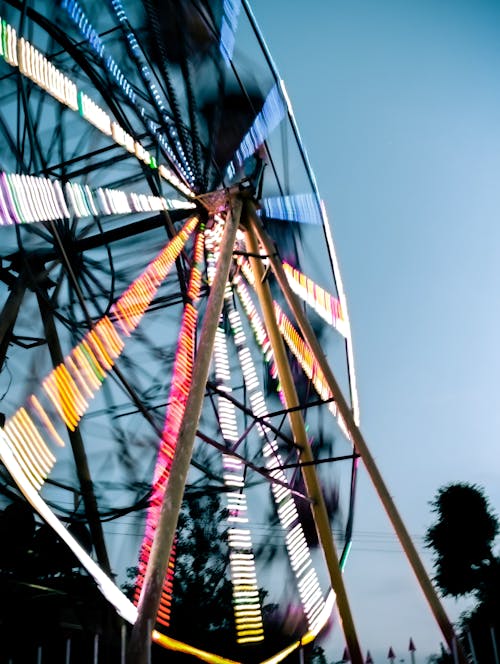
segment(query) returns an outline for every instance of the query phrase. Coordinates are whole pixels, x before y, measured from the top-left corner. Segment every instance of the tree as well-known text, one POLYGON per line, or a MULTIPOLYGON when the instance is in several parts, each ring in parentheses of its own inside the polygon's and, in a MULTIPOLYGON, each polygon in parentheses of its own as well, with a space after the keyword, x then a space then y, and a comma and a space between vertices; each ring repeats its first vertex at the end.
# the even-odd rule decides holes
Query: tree
MULTIPOLYGON (((467 647, 472 639, 478 664, 488 664, 494 660, 492 629, 500 637, 500 560, 493 552, 494 541, 499 529, 498 520, 481 488, 467 483, 459 483, 445 486, 439 490, 432 504, 433 510, 437 515, 437 521, 426 533, 426 546, 434 550, 435 580, 443 595, 456 597, 469 594, 475 598, 476 603, 473 609, 462 614, 458 626, 463 644, 467 647)), ((442 653, 430 661, 438 663, 452 661, 451 656, 442 653)))
MULTIPOLYGON (((226 511, 221 508, 220 497, 215 494, 200 494, 192 493, 185 496, 179 518, 176 542, 176 555, 171 625, 168 634, 175 638, 209 651, 219 653, 236 660, 250 663, 262 661, 289 644, 299 636, 299 632, 287 633, 283 626, 287 617, 282 615, 274 604, 265 604, 266 590, 260 589, 266 636, 265 642, 243 646, 236 644, 232 598, 232 588, 228 571, 228 545, 224 536, 226 526, 226 511)), ((186 656, 170 653, 168 662, 186 662, 186 656)), ((291 662, 300 660, 297 651, 286 660, 291 662)), ((305 656, 306 661, 313 647, 308 647, 305 656)))
POLYGON ((224 528, 225 513, 220 507, 220 498, 216 495, 187 494, 179 516, 176 544, 176 554, 171 628, 168 633, 175 638, 209 650, 220 650, 220 644, 235 639, 232 617, 232 587, 227 575, 226 563, 228 546, 221 534, 224 528))
POLYGON ((479 487, 465 483, 449 484, 440 489, 432 504, 433 510, 438 516, 437 522, 427 530, 425 540, 428 548, 434 549, 434 565, 436 570, 435 581, 443 594, 455 597, 472 593, 478 593, 487 579, 495 558, 492 552, 492 546, 499 529, 497 518, 491 511, 488 500, 479 487))
MULTIPOLYGON (((43 661, 63 661, 67 640, 71 639, 71 663, 82 664, 92 660, 95 634, 100 634, 100 650, 102 661, 118 661, 119 632, 115 612, 99 591, 93 579, 82 569, 78 560, 47 524, 39 523, 30 506, 18 497, 0 512, 0 591, 2 598, 0 609, 0 641, 2 645, 1 661, 19 661, 34 662, 41 656, 43 661)), ((76 519, 68 522, 68 529, 89 552, 91 548, 91 538, 86 526, 76 519)))

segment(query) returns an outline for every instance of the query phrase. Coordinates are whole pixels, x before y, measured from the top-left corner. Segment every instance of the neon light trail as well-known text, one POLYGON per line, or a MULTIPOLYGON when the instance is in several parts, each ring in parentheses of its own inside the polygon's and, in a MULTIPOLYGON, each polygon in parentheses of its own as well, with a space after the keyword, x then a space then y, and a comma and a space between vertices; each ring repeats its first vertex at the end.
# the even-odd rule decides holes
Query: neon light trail
MULTIPOLYGON (((229 454, 223 454, 223 476, 225 485, 229 490, 227 494, 228 516, 228 541, 230 549, 230 566, 233 591, 233 603, 237 638, 237 642, 242 644, 262 641, 264 637, 261 606, 252 543, 252 538, 249 526, 247 499, 244 489, 245 466, 241 460, 229 454)), ((220 389, 229 394, 232 390, 226 337, 223 328, 219 326, 216 336, 214 354, 216 378, 220 389)), ((231 401, 219 395, 218 399, 219 421, 224 440, 228 448, 235 444, 239 438, 235 406, 231 401)), ((233 289, 227 283, 225 297, 225 306, 231 317, 233 289)), ((214 254, 210 253, 208 259, 212 266, 215 261, 214 254)))
POLYGON ((322 224, 321 209, 318 204, 316 196, 312 194, 298 194, 293 196, 282 196, 265 198, 262 202, 264 211, 267 218, 296 222, 307 224, 322 224))
POLYGON ((72 217, 82 218, 100 215, 123 215, 135 213, 179 209, 192 209, 196 205, 191 202, 106 188, 99 188, 94 191, 89 187, 66 181, 64 188, 58 180, 31 176, 0 173, 0 225, 29 223, 65 219, 72 217))
POLYGON ((66 357, 63 364, 58 365, 42 382, 42 393, 40 397, 33 395, 28 399, 26 406, 7 419, 4 429, 4 440, 32 487, 39 491, 55 462, 55 457, 44 440, 43 431, 47 431, 53 444, 63 447, 64 443, 48 413, 52 407, 66 427, 73 431, 88 408, 89 399, 93 398, 124 348, 124 342, 120 333, 128 336, 135 328, 198 222, 193 216, 180 232, 150 264, 119 299, 108 316, 103 317, 84 337, 66 357))
MULTIPOLYGON (((272 491, 280 523, 285 535, 285 541, 289 559, 296 578, 302 604, 311 632, 316 629, 319 616, 323 614, 324 604, 316 571, 313 566, 311 557, 293 495, 288 486, 287 478, 282 468, 282 459, 272 433, 264 424, 258 423, 257 427, 260 437, 266 441, 263 448, 265 465, 271 477, 278 479, 281 483, 272 485, 272 491)), ((239 314, 230 299, 226 299, 228 315, 248 395, 254 414, 261 419, 267 415, 267 408, 264 396, 251 354, 249 350, 246 337, 239 314)))
POLYGON ((236 151, 233 161, 229 165, 227 171, 230 178, 234 177, 238 168, 250 157, 254 154, 281 122, 286 112, 279 86, 276 83, 271 89, 264 102, 262 109, 256 117, 251 127, 243 139, 239 147, 236 151))
MULTIPOLYGON (((134 602, 138 604, 143 587, 148 562, 154 537, 176 447, 180 428, 184 415, 187 397, 190 389, 195 350, 195 336, 197 324, 197 311, 193 304, 199 297, 202 275, 201 269, 203 258, 204 239, 203 226, 201 226, 197 235, 194 248, 193 263, 187 293, 189 301, 185 306, 182 317, 165 421, 153 478, 152 493, 146 519, 145 533, 140 550, 134 602)), ((163 588, 157 620, 161 625, 169 626, 172 597, 172 589, 175 553, 175 545, 170 554, 168 569, 163 588)))
MULTIPOLYGON (((140 116, 144 119, 152 134, 160 144, 168 153, 169 158, 186 180, 193 184, 192 171, 182 152, 182 146, 177 142, 183 158, 183 166, 179 163, 164 137, 157 132, 157 127, 152 120, 147 121, 146 109, 139 103, 137 94, 112 55, 106 54, 107 50, 99 35, 90 22, 84 11, 76 0, 63 0, 61 7, 67 11, 68 15, 82 35, 88 42, 115 82, 128 98, 138 111, 140 116)), ((151 72, 145 61, 138 60, 152 90, 154 99, 158 102, 159 98, 158 90, 151 80, 151 72)), ((112 4, 121 23, 128 22, 122 3, 115 0, 112 4)), ((133 56, 138 57, 135 38, 130 32, 127 37, 131 43, 133 56)), ((150 163, 150 154, 136 155, 146 163, 150 163)), ((107 134, 107 120, 103 117, 103 131, 107 134)), ((82 113, 89 121, 93 122, 91 113, 82 113)), ((183 184, 181 190, 188 191, 183 184)))
MULTIPOLYGON (((54 66, 49 60, 28 41, 22 37, 18 39, 16 30, 0 18, 0 54, 12 67, 19 67, 20 72, 64 105, 76 112, 105 135, 109 136, 128 151, 135 154, 138 159, 154 169, 158 169, 160 176, 185 195, 191 198, 194 194, 191 189, 173 172, 165 164, 157 165, 155 160, 139 141, 134 139, 95 102, 85 93, 79 91, 75 83, 54 66)), ((112 73, 116 74, 116 69, 111 69, 112 73)))
MULTIPOLYGON (((285 341, 303 369, 305 374, 311 381, 316 391, 320 398, 326 401, 332 398, 332 394, 327 384, 323 373, 318 363, 314 357, 309 347, 300 336, 288 318, 284 313, 276 302, 274 302, 275 313, 280 331, 285 341)), ((335 402, 330 401, 328 407, 332 414, 338 418, 339 423, 345 435, 349 438, 347 429, 339 413, 335 402)))
POLYGON ((306 302, 328 323, 340 332, 343 336, 347 336, 347 329, 340 301, 335 298, 298 270, 284 261, 283 265, 288 281, 292 289, 306 302))

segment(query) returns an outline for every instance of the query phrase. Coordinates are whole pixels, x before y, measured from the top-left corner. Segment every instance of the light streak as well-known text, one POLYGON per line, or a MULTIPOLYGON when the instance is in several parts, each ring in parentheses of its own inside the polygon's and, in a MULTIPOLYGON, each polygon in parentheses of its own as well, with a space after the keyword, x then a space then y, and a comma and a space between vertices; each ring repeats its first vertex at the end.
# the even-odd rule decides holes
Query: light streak
POLYGON ((238 18, 241 8, 241 0, 224 0, 223 5, 223 12, 220 33, 220 51, 225 61, 227 66, 230 66, 233 55, 235 42, 235 35, 238 23, 238 18))
MULTIPOLYGON (((191 384, 195 350, 195 339, 197 323, 197 311, 193 304, 199 297, 202 274, 201 270, 204 242, 203 226, 201 226, 196 238, 193 255, 193 262, 187 292, 190 301, 184 307, 172 377, 164 426, 153 477, 152 493, 146 518, 145 531, 139 555, 138 570, 134 599, 137 605, 144 586, 144 581, 151 550, 159 519, 161 507, 165 493, 176 448, 179 433, 191 384)), ((174 568, 175 546, 170 553, 169 565, 163 587, 157 619, 160 624, 169 626, 172 597, 172 587, 174 568)))
POLYGON ((297 294, 315 310, 324 320, 335 328, 345 337, 348 333, 348 329, 346 325, 342 307, 340 301, 335 298, 317 284, 311 279, 289 264, 284 261, 283 266, 289 284, 293 291, 297 294))
MULTIPOLYGON (((312 384, 320 398, 325 401, 332 399, 333 395, 327 383, 326 379, 320 366, 307 343, 301 337, 279 305, 274 301, 275 313, 279 328, 282 335, 289 348, 298 361, 307 377, 311 380, 312 384)), ((351 436, 334 400, 328 403, 328 408, 332 414, 336 418, 341 429, 349 440, 351 436)))
MULTIPOLYGON (((229 454, 223 454, 223 479, 227 488, 228 530, 228 542, 230 549, 230 567, 233 592, 233 604, 237 643, 244 644, 258 642, 264 639, 261 604, 258 589, 251 534, 249 527, 247 500, 244 491, 244 481, 245 467, 241 460, 229 454)), ((215 374, 219 389, 226 393, 232 392, 226 336, 223 328, 220 324, 216 332, 214 351, 215 374)), ((229 447, 239 439, 235 405, 220 394, 217 398, 220 426, 225 443, 229 447)), ((225 309, 232 312, 232 288, 228 282, 225 293, 225 309)), ((211 275, 215 268, 215 255, 210 251, 208 258, 211 275)))
POLYGON ((76 183, 66 182, 64 189, 59 181, 41 177, 11 174, 0 172, 0 225, 30 223, 54 220, 67 219, 73 216, 80 218, 98 215, 125 215, 134 212, 145 212, 175 209, 183 209, 188 210, 194 208, 195 204, 191 202, 143 194, 130 193, 114 189, 100 188, 95 191, 76 183))
POLYGON ((238 167, 242 165, 247 158, 251 157, 266 140, 271 133, 279 124, 285 116, 285 108, 279 86, 276 83, 271 89, 266 98, 262 108, 256 117, 252 125, 236 151, 234 159, 228 167, 228 173, 229 177, 233 177, 238 167))
MULTIPOLYGON (((288 482, 282 467, 282 462, 278 447, 274 440, 269 440, 264 444, 263 451, 265 465, 271 477, 280 481, 271 485, 280 523, 285 535, 285 541, 290 562, 296 578, 302 604, 310 630, 317 628, 317 615, 322 611, 324 604, 316 571, 313 566, 312 561, 292 492, 287 486, 288 482), (310 591, 314 591, 314 602, 310 601, 310 591)), ((251 355, 248 351, 248 345, 239 313, 230 299, 226 303, 229 319, 235 342, 250 403, 255 416, 264 419, 268 413, 264 397, 251 355)), ((261 437, 265 439, 270 432, 264 423, 258 422, 257 428, 261 437)))
MULTIPOLYGON (((27 40, 23 38, 18 39, 14 28, 0 18, 0 54, 12 67, 19 67, 21 73, 60 102, 72 110, 78 112, 87 121, 107 136, 112 137, 115 141, 153 169, 158 169, 159 175, 188 197, 194 197, 193 191, 163 164, 158 166, 156 161, 144 147, 130 136, 92 99, 85 93, 77 88, 76 84, 67 77, 27 40)), ((168 143, 158 135, 155 126, 151 129, 162 146, 169 151, 168 143)), ((80 13, 81 27, 86 20, 80 8, 80 13)), ((116 69, 111 69, 111 74, 116 74, 116 69)), ((145 117, 145 110, 140 116, 145 117)))
POLYGON ((195 216, 188 221, 180 232, 148 266, 119 299, 112 309, 109 317, 105 316, 91 329, 66 357, 63 362, 54 368, 42 382, 42 394, 40 399, 33 394, 28 400, 26 407, 22 407, 7 419, 3 432, 4 440, 34 488, 40 489, 56 460, 43 438, 42 431, 46 429, 56 446, 64 446, 64 442, 47 411, 52 407, 60 420, 71 430, 75 430, 89 405, 89 399, 93 398, 124 348, 124 342, 119 331, 128 335, 135 329, 159 286, 166 276, 198 221, 195 216), (133 315, 130 314, 130 294, 139 289, 142 293, 142 301, 135 303, 133 315), (148 283, 149 289, 141 288, 144 283, 148 283))
MULTIPOLYGON (((158 126, 152 120, 147 118, 146 108, 140 104, 137 94, 112 55, 107 53, 106 47, 79 4, 76 0, 62 0, 61 7, 66 11, 80 33, 87 40, 94 51, 115 82, 129 99, 131 104, 135 106, 141 118, 145 123, 158 142, 168 153, 171 160, 189 182, 193 184, 192 170, 187 161, 178 140, 176 142, 184 161, 183 166, 179 163, 163 135, 158 132, 158 126)), ((164 120, 168 120, 165 107, 161 101, 158 90, 151 79, 151 72, 145 60, 139 57, 137 40, 130 29, 126 27, 127 39, 131 47, 132 56, 137 60, 144 75, 142 80, 146 80, 158 108, 162 113, 164 120)), ((112 5, 121 24, 125 26, 129 23, 123 5, 119 0, 112 0, 112 5)), ((140 144, 136 144, 136 156, 145 163, 151 165, 151 156, 140 144)), ((170 139, 176 140, 171 134, 170 139)))
POLYGON ((318 200, 314 194, 296 194, 294 195, 263 198, 262 202, 266 217, 280 220, 311 224, 322 224, 321 210, 318 204, 318 200))

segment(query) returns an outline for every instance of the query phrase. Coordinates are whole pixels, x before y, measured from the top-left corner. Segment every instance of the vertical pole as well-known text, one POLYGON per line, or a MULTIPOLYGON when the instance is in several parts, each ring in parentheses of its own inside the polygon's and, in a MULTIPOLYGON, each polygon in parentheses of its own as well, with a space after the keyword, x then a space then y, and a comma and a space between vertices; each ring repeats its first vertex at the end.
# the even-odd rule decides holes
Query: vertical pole
POLYGON ((93 664, 98 664, 99 652, 99 635, 97 632, 94 636, 93 660, 93 664))
POLYGON ((12 335, 12 333, 19 309, 23 299, 26 288, 24 273, 21 273, 15 282, 11 287, 10 293, 0 315, 0 370, 2 369, 12 335))
POLYGON ((471 632, 468 629, 467 633, 467 637, 470 651, 472 658, 472 664, 478 664, 473 641, 471 632))
POLYGON ((231 266, 233 250, 241 212, 241 200, 235 197, 232 201, 232 211, 227 216, 216 270, 203 319, 193 370, 191 387, 186 404, 167 487, 163 500, 142 590, 138 605, 138 616, 133 628, 127 654, 128 664, 147 664, 147 649, 143 645, 151 636, 148 626, 149 621, 154 625, 159 604, 167 565, 173 542, 199 420, 201 414, 216 332, 223 304, 226 284, 231 266))
POLYGON ((71 654, 71 638, 67 638, 66 643, 66 649, 65 660, 65 664, 70 664, 71 654))
POLYGON ((42 647, 40 644, 37 649, 37 664, 42 664, 42 647))
POLYGON ((458 653, 457 644, 457 640, 456 635, 453 639, 452 644, 452 652, 453 660, 454 664, 459 664, 458 653))
MULTIPOLYGON (((82 494, 86 517, 88 522, 97 559, 100 565, 107 574, 111 575, 111 569, 106 547, 92 480, 82 436, 77 427, 74 431, 67 429, 75 462, 76 470, 82 494)), ((64 359, 53 315, 47 302, 48 296, 37 291, 38 304, 42 318, 46 339, 54 368, 63 363, 64 359)))
MULTIPOLYGON (((151 636, 148 637, 147 650, 147 664, 151 664, 151 655, 152 641, 150 637, 151 636)), ((152 627, 152 621, 148 619, 147 635, 151 635, 152 627)))
POLYGON ((123 622, 121 626, 120 643, 120 664, 125 664, 126 642, 126 626, 124 622, 123 622))
POLYGON ((495 631, 493 626, 491 626, 490 629, 491 638, 495 664, 499 664, 499 658, 497 645, 495 631))
MULTIPOLYGON (((324 497, 318 480, 303 418, 299 409, 300 405, 285 348, 275 317, 273 301, 269 285, 265 279, 262 261, 258 258, 259 248, 256 236, 251 223, 246 233, 246 240, 250 263, 255 277, 255 287, 263 315, 266 328, 272 347, 281 386, 284 394, 286 407, 295 410, 289 413, 289 418, 295 443, 300 451, 300 460, 306 463, 300 467, 308 495, 312 500, 311 508, 318 536, 324 555, 332 587, 337 596, 337 603, 343 630, 351 659, 354 664, 364 664, 341 572, 324 497)), ((247 221, 246 215, 243 224, 247 221)))
MULTIPOLYGON (((451 650, 455 633, 408 532, 405 526, 365 440, 355 422, 351 411, 342 393, 298 298, 290 287, 281 262, 277 256, 274 244, 263 228, 254 206, 250 203, 249 208, 250 224, 269 258, 271 267, 288 304, 294 315, 303 336, 324 374, 326 381, 349 432, 356 451, 360 455, 381 502, 398 537, 402 547, 445 639, 451 650)), ((458 642, 459 662, 466 664, 466 659, 462 648, 458 642)))

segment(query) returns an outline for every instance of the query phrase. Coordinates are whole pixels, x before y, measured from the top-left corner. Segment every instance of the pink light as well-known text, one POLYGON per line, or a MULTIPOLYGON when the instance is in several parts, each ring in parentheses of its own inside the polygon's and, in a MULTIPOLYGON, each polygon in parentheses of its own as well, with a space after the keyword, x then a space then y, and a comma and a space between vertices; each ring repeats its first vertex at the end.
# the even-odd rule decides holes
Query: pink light
MULTIPOLYGON (((140 550, 134 602, 138 603, 143 586, 150 553, 159 518, 162 503, 169 477, 178 437, 184 414, 187 399, 191 385, 192 373, 195 351, 195 340, 198 312, 189 301, 184 307, 176 354, 165 422, 154 474, 152 495, 147 514, 145 532, 140 550)), ((175 548, 170 553, 169 566, 162 590, 161 603, 157 618, 158 622, 165 626, 169 626, 172 597, 172 581, 174 572, 175 548)), ((199 296, 202 275, 200 267, 203 256, 203 227, 198 233, 195 241, 193 263, 188 288, 188 296, 194 299, 199 296)))

